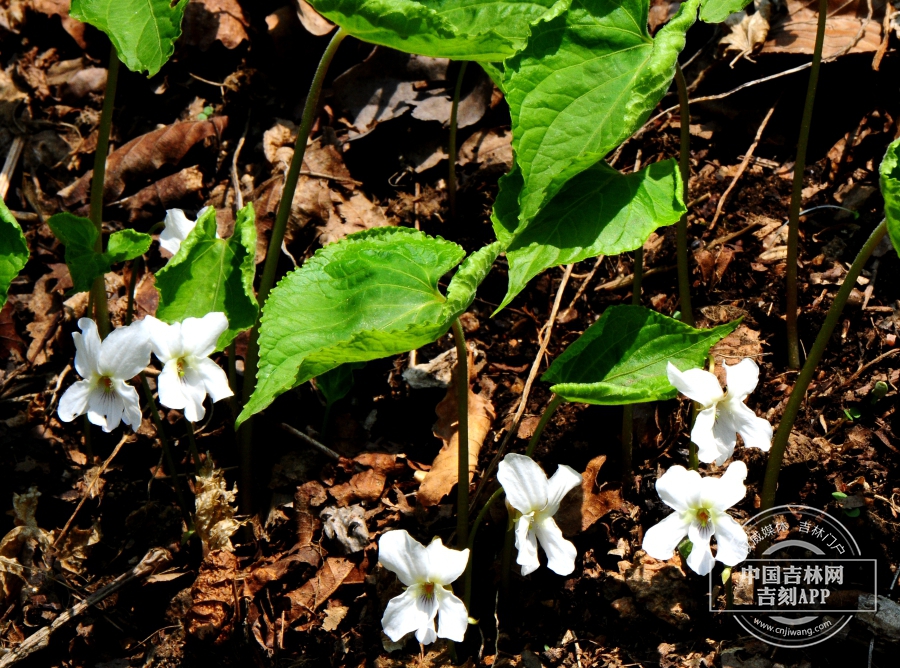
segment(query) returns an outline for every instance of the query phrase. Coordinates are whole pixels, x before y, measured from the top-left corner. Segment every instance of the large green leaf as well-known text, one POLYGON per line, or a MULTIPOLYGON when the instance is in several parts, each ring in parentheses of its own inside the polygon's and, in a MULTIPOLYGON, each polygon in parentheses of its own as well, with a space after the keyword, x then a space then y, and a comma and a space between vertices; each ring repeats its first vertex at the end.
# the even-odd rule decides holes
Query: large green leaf
POLYGON ((444 335, 452 323, 470 304, 477 288, 499 253, 499 244, 493 244, 469 256, 454 275, 444 297, 438 288, 438 280, 462 261, 465 252, 458 245, 408 228, 384 227, 351 235, 318 251, 303 266, 287 275, 272 292, 265 306, 260 333, 260 361, 256 390, 238 420, 238 424, 266 407, 281 393, 345 363, 366 361, 397 354, 426 345, 444 335))
MULTIPOLYGON (((651 39, 647 26, 649 0, 574 0, 568 12, 552 20, 535 24, 525 50, 504 62, 504 87, 511 110, 514 151, 522 177, 515 199, 518 203, 519 232, 525 228, 572 177, 595 165, 640 127, 672 82, 677 56, 684 46, 686 30, 694 23, 700 0, 686 0, 674 18, 651 39)), ((515 187, 515 181, 505 178, 500 189, 515 187)))
POLYGON ((880 185, 885 204, 885 213, 889 235, 896 251, 900 254, 900 138, 889 145, 880 167, 880 185))
POLYGON ((666 366, 670 361, 681 370, 702 366, 707 358, 710 347, 733 331, 740 322, 736 321, 710 329, 696 329, 666 316, 639 306, 615 306, 606 310, 603 316, 557 358, 541 379, 554 385, 550 389, 568 401, 606 405, 638 403, 671 398, 678 394, 667 379, 666 366))
MULTIPOLYGON (((562 189, 539 213, 534 220, 517 234, 516 205, 507 194, 513 190, 507 187, 504 199, 498 198, 494 211, 494 226, 497 236, 506 248, 509 265, 509 284, 507 293, 500 308, 506 306, 525 286, 529 280, 549 267, 576 262, 602 254, 612 255, 639 248, 657 227, 674 224, 686 210, 680 173, 676 160, 668 160, 653 164, 639 172, 623 175, 602 161, 575 176, 562 189)), ((521 179, 519 170, 515 169, 506 179, 521 179)))
POLYGON ((365 362, 353 362, 341 365, 315 378, 316 389, 322 394, 328 407, 347 395, 354 386, 354 371, 365 366, 365 362))
POLYGON ((99 232, 89 219, 64 212, 53 215, 47 222, 56 237, 65 247, 65 259, 73 281, 73 292, 89 291, 94 279, 108 272, 113 264, 133 259, 147 253, 153 238, 149 235, 129 229, 116 232, 109 236, 107 252, 99 253, 95 250, 99 232))
POLYGON ((107 34, 114 45, 120 58, 130 70, 137 72, 147 71, 149 77, 155 75, 174 53, 174 45, 181 33, 181 22, 189 0, 81 0, 71 0, 70 16, 92 25, 107 34))
POLYGON ((501 61, 523 48, 531 27, 536 22, 554 17, 565 11, 572 0, 309 0, 311 5, 321 14, 361 40, 424 56, 484 61, 501 61))
POLYGON ((707 23, 721 23, 731 14, 742 10, 752 0, 704 0, 700 12, 700 18, 707 23))
POLYGON ((224 312, 230 325, 217 341, 217 349, 222 350, 242 331, 253 326, 259 313, 253 286, 255 267, 256 237, 255 216, 252 204, 248 204, 238 212, 232 236, 227 239, 216 238, 216 209, 208 208, 182 243, 177 253, 156 276, 156 286, 160 296, 156 317, 168 323, 179 322, 189 317, 200 318, 211 312, 224 312))
POLYGON ((25 237, 19 224, 6 206, 2 199, 0 199, 0 309, 5 305, 8 295, 8 291, 12 281, 24 267, 29 258, 29 249, 25 237))

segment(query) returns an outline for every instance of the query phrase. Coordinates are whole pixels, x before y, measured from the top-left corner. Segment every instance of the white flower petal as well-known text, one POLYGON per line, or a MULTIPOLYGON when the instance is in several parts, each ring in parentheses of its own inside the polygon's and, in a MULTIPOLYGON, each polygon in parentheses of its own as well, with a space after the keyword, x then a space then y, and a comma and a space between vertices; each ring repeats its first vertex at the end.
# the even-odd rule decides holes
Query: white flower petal
POLYGON ((426 581, 441 585, 449 585, 461 576, 465 570, 469 557, 469 549, 457 550, 444 546, 440 538, 437 537, 424 549, 427 561, 426 581))
POLYGON ((88 418, 91 423, 102 427, 104 432, 110 432, 119 425, 125 408, 122 396, 115 385, 109 390, 102 386, 94 386, 88 398, 88 418))
POLYGON ((164 229, 159 237, 160 246, 175 256, 180 248, 181 242, 185 240, 190 232, 196 224, 196 221, 189 220, 181 209, 172 209, 167 211, 164 222, 165 224, 164 229))
POLYGON ((497 477, 503 488, 509 503, 521 513, 526 514, 543 509, 548 503, 549 484, 546 475, 539 465, 531 458, 520 454, 508 453, 499 464, 497 477))
POLYGON ((699 403, 702 407, 706 408, 719 401, 723 398, 724 394, 715 375, 702 369, 696 368, 681 372, 670 361, 667 365, 667 374, 669 382, 680 392, 691 399, 699 403))
POLYGON ((99 370, 101 374, 124 380, 130 379, 140 373, 150 362, 151 347, 148 333, 140 321, 128 326, 120 327, 111 332, 103 342, 100 349, 99 370))
POLYGON ((197 422, 203 419, 205 415, 205 408, 203 404, 206 394, 204 379, 194 366, 186 366, 184 369, 184 375, 181 379, 182 385, 182 390, 186 400, 186 404, 184 410, 185 418, 192 422, 197 422))
POLYGON ((745 358, 735 365, 730 365, 724 364, 726 375, 727 392, 729 397, 737 401, 742 401, 757 388, 759 373, 759 368, 755 361, 749 358, 745 358))
POLYGON ((653 558, 666 561, 672 557, 677 546, 687 534, 688 521, 683 520, 680 511, 671 514, 645 532, 642 545, 642 549, 653 558))
POLYGON ((752 409, 742 403, 731 405, 731 419, 732 425, 741 436, 746 447, 753 447, 768 451, 771 447, 773 435, 773 426, 765 419, 757 416, 752 409))
POLYGON ((99 366, 101 343, 96 323, 88 318, 82 318, 77 322, 82 333, 74 332, 73 337, 76 349, 74 364, 76 370, 82 378, 89 380, 96 374, 99 366))
POLYGON ((185 351, 197 357, 206 357, 214 351, 219 337, 228 327, 228 320, 223 312, 210 312, 202 318, 186 318, 182 323, 182 329, 185 351))
POLYGON ((142 321, 151 344, 152 351, 160 361, 164 364, 175 358, 181 357, 184 353, 182 340, 181 323, 168 324, 152 316, 147 315, 142 321))
POLYGON ((214 403, 226 398, 233 396, 233 392, 230 386, 226 372, 217 364, 213 361, 207 358, 193 361, 192 366, 201 377, 204 389, 214 403))
POLYGON ((75 383, 67 389, 60 399, 58 407, 58 415, 61 420, 65 422, 71 422, 74 418, 87 412, 89 396, 92 388, 91 381, 83 380, 75 383))
POLYGON ((436 602, 433 597, 423 596, 419 586, 408 587, 404 593, 391 599, 384 612, 382 619, 382 625, 385 633, 392 641, 397 642, 408 633, 416 631, 427 625, 431 625, 437 610, 436 602))
POLYGON ((719 411, 713 429, 713 433, 718 451, 718 455, 715 460, 716 464, 721 466, 733 455, 737 441, 737 431, 734 422, 734 413, 728 406, 726 402, 719 405, 719 411))
POLYGON ((424 626, 416 631, 416 640, 423 645, 428 645, 436 641, 437 637, 434 627, 433 621, 428 624, 429 625, 424 626))
POLYGON ((134 387, 126 383, 122 382, 122 386, 117 389, 123 403, 123 410, 122 421, 131 427, 136 432, 141 425, 142 417, 138 392, 134 387))
POLYGON ((715 535, 717 543, 716 559, 728 566, 734 566, 745 559, 749 551, 749 543, 747 535, 742 526, 732 517, 723 513, 715 518, 715 535))
POLYGON ((538 569, 540 565, 537 548, 538 546, 536 534, 532 529, 532 518, 527 516, 522 516, 517 521, 515 528, 516 533, 515 542, 517 553, 517 562, 521 567, 521 575, 527 575, 538 569))
POLYGON ((546 507, 539 514, 544 517, 552 517, 558 510, 561 502, 568 492, 582 484, 582 475, 567 465, 560 465, 552 477, 548 480, 548 502, 546 507))
POLYGON ((379 562, 386 568, 396 574, 403 584, 409 586, 427 581, 428 558, 424 547, 410 536, 406 530, 392 530, 383 534, 379 540, 379 562))
POLYGON ((187 405, 188 399, 185 393, 184 383, 179 375, 177 363, 174 359, 165 364, 157 380, 159 400, 162 405, 169 408, 181 410, 187 405))
POLYGON ((438 605, 438 619, 437 636, 459 642, 463 642, 468 624, 468 614, 463 601, 449 591, 441 587, 436 587, 434 592, 438 605))
POLYGON ((695 500, 699 498, 699 484, 701 477, 697 471, 690 471, 679 465, 671 466, 656 482, 656 490, 662 501, 675 510, 682 512, 695 505, 695 500))
POLYGON ((723 511, 733 506, 746 496, 746 488, 744 484, 748 471, 745 463, 741 461, 733 461, 722 476, 718 478, 706 477, 702 482, 704 488, 702 494, 705 504, 719 511, 723 511))
POLYGON ((535 523, 534 529, 538 541, 547 556, 549 569, 560 575, 568 575, 574 571, 577 551, 573 543, 564 538, 560 529, 552 518, 547 518, 542 521, 535 523))
POLYGON ((711 571, 715 561, 712 555, 709 543, 712 534, 707 530, 702 534, 698 523, 694 522, 689 525, 688 530, 688 537, 692 543, 692 548, 687 560, 687 565, 699 575, 706 575, 711 571))
POLYGON ((696 416, 693 427, 691 431, 691 440, 697 445, 698 451, 698 460, 704 463, 710 463, 716 460, 721 454, 718 442, 715 436, 716 416, 718 406, 714 405, 699 412, 696 416))

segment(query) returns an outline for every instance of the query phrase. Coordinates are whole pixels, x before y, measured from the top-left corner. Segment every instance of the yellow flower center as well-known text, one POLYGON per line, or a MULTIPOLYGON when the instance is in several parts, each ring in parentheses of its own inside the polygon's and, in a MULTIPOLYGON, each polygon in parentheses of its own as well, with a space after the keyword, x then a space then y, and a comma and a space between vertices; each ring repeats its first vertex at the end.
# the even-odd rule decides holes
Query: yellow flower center
POLYGON ((113 379, 107 376, 102 376, 99 381, 99 385, 107 392, 111 392, 113 388, 113 379))

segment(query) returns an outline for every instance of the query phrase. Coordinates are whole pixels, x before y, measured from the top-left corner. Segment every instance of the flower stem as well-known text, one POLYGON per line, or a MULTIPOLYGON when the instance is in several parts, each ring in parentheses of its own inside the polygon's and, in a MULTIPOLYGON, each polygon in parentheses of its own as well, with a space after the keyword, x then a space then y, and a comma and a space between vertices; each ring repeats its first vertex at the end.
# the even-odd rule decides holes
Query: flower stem
MULTIPOLYGON (((689 469, 696 471, 699 469, 699 463, 698 446, 693 440, 689 440, 689 469)), ((692 401, 691 404, 691 426, 692 430, 699 410, 699 407, 697 403, 692 401)))
POLYGON ((142 386, 150 411, 151 418, 155 425, 169 472, 177 500, 189 530, 193 530, 193 519, 186 503, 185 497, 179 484, 177 469, 163 427, 162 421, 151 390, 144 373, 140 373, 140 377, 142 386))
POLYGON ((504 543, 501 561, 501 589, 505 597, 508 593, 512 561, 512 551, 515 539, 515 526, 510 518, 505 534, 504 543))
POLYGON ((457 149, 458 108, 464 76, 468 65, 468 61, 463 61, 460 66, 452 100, 449 134, 449 143, 448 150, 449 166, 447 190, 451 218, 456 218, 456 198, 457 182, 456 173, 457 149))
MULTIPOLYGON (((631 475, 633 464, 633 408, 632 404, 625 404, 623 408, 622 439, 622 483, 630 488, 632 480, 631 475)), ((643 267, 643 245, 634 251, 633 276, 632 305, 641 306, 643 267)))
POLYGON ((544 411, 525 451, 525 456, 531 457, 535 449, 546 426, 560 405, 563 403, 564 399, 559 395, 554 394, 544 411))
POLYGON ((140 256, 133 261, 130 280, 128 289, 126 313, 124 323, 126 326, 132 323, 134 313, 135 293, 138 274, 143 270, 143 257, 140 256))
POLYGON ((504 494, 504 490, 501 486, 488 498, 476 517, 470 532, 467 546, 470 551, 470 557, 464 575, 464 593, 463 600, 468 610, 471 598, 472 578, 472 558, 471 554, 474 548, 474 541, 480 526, 494 502, 504 494))
MULTIPOLYGON (((111 45, 106 85, 98 129, 98 135, 91 181, 89 216, 98 231, 95 249, 99 254, 103 252, 102 224, 105 172, 119 68, 119 59, 115 46, 111 45)), ((95 318, 101 339, 106 337, 110 330, 110 326, 105 283, 105 279, 102 274, 93 281, 91 291, 95 312, 95 318)))
POLYGON ((777 431, 774 438, 768 461, 761 497, 761 509, 766 510, 774 506, 778 477, 791 431, 811 381, 858 277, 869 258, 884 236, 887 230, 886 221, 882 220, 861 249, 847 273, 822 325, 790 395, 777 431))
POLYGON ((786 319, 788 346, 788 366, 792 369, 800 369, 800 350, 797 323, 798 294, 797 275, 799 220, 804 173, 806 164, 807 148, 821 60, 828 6, 828 0, 819 0, 816 38, 805 103, 801 123, 794 168, 792 192, 789 212, 787 250, 786 293, 786 319))
MULTIPOLYGON (((680 142, 679 163, 681 175, 683 182, 683 199, 686 204, 689 199, 690 160, 690 114, 686 82, 680 66, 676 61, 675 79, 679 98, 680 120, 680 142)), ((691 304, 690 287, 690 273, 688 263, 687 234, 687 211, 677 223, 676 234, 677 268, 681 319, 684 323, 693 326, 694 321, 691 304)))
MULTIPOLYGON (((258 368, 258 341, 261 313, 270 292, 274 285, 284 237, 294 195, 298 181, 308 140, 315 120, 319 100, 328 68, 340 44, 348 34, 340 27, 333 36, 321 58, 315 73, 306 99, 290 165, 286 176, 282 194, 267 250, 263 271, 258 290, 258 301, 260 305, 260 314, 250 333, 246 356, 243 393, 243 404, 247 403, 255 388, 258 368)), ((242 482, 241 497, 241 510, 246 513, 252 511, 252 478, 251 464, 252 419, 248 419, 240 429, 240 461, 242 482)))
POLYGON ((468 353, 463 330, 460 322, 457 318, 452 325, 452 330, 457 354, 456 380, 458 412, 458 458, 457 543, 460 549, 464 549, 468 542, 469 469, 468 395, 469 391, 468 353))
POLYGON ((196 443, 193 425, 189 420, 185 419, 187 426, 187 432, 189 449, 193 462, 195 473, 199 476, 201 469, 201 460, 196 443))

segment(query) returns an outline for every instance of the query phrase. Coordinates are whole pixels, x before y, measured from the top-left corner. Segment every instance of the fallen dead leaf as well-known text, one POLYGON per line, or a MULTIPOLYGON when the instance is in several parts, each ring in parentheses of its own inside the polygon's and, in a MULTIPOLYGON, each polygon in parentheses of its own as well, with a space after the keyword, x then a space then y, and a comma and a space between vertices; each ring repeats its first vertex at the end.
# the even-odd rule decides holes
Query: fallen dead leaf
POLYGON ((128 211, 128 218, 131 223, 152 218, 159 219, 163 217, 164 211, 181 205, 190 208, 200 200, 198 193, 204 188, 203 173, 195 166, 191 166, 171 175, 167 176, 140 190, 135 194, 121 200, 115 204, 128 211))
POLYGON ((472 134, 461 146, 458 155, 458 164, 464 166, 468 164, 475 163, 483 170, 493 171, 494 170, 506 172, 511 168, 513 159, 512 146, 511 147, 512 136, 511 131, 505 127, 501 129, 493 129, 479 130, 472 134))
POLYGON ((286 615, 286 622, 291 624, 299 619, 311 616, 317 608, 326 603, 329 598, 339 587, 354 568, 354 563, 343 557, 328 557, 323 565, 316 575, 305 583, 299 588, 285 595, 290 608, 286 615))
MULTIPOLYGON (((490 104, 493 91, 493 83, 487 75, 481 70, 478 78, 473 86, 461 96, 458 106, 457 117, 457 128, 464 128, 475 124, 482 118, 490 104)), ((412 101, 413 106, 412 116, 419 120, 441 122, 445 127, 449 125, 452 107, 450 91, 445 89, 430 91, 412 101)))
POLYGON ((232 552, 233 548, 230 538, 240 526, 240 522, 235 519, 236 509, 233 505, 237 495, 237 486, 229 490, 222 469, 215 469, 211 459, 207 459, 195 479, 195 529, 202 542, 204 553, 211 551, 221 551, 232 552))
POLYGON ((227 49, 234 49, 244 41, 249 39, 246 29, 249 25, 238 0, 191 0, 185 11, 182 24, 183 39, 186 44, 199 47, 204 52, 216 41, 220 41, 227 49))
POLYGON ((341 622, 346 616, 349 610, 348 606, 336 605, 326 609, 324 618, 322 625, 323 630, 330 632, 336 630, 341 622))
MULTIPOLYGON (((426 507, 436 506, 458 481, 458 409, 455 373, 454 379, 448 387, 446 396, 436 407, 438 419, 433 429, 435 436, 441 439, 444 444, 438 454, 417 493, 417 502, 426 507)), ((477 395, 469 388, 468 406, 469 410, 468 424, 469 438, 468 453, 470 482, 477 467, 478 457, 483 443, 496 416, 492 403, 484 390, 477 395)))
POLYGON ((249 568, 249 572, 243 581, 243 595, 249 598, 253 598, 266 586, 270 583, 278 581, 288 573, 299 567, 307 566, 318 569, 322 561, 321 550, 313 545, 306 545, 296 547, 286 554, 279 557, 268 557, 255 563, 249 568))
POLYGON ((583 474, 581 487, 571 491, 564 500, 556 517, 558 524, 565 535, 573 535, 586 530, 602 517, 614 510, 622 510, 626 504, 622 497, 619 483, 598 482, 597 477, 607 458, 605 455, 599 455, 589 462, 583 474))
POLYGON ((751 329, 746 325, 742 324, 727 336, 715 344, 710 351, 716 362, 717 376, 721 370, 720 380, 724 386, 725 376, 721 365, 725 363, 732 365, 745 358, 750 358, 758 363, 762 363, 763 353, 759 331, 751 329))
POLYGON ((329 489, 329 493, 336 501, 338 506, 345 507, 358 501, 377 501, 383 493, 388 476, 398 471, 404 470, 406 466, 397 464, 397 455, 378 453, 363 453, 352 460, 366 469, 353 475, 349 482, 335 485, 329 489))
POLYGON ((72 573, 80 574, 84 572, 84 565, 89 555, 91 546, 99 542, 101 538, 98 524, 96 524, 89 529, 80 529, 76 527, 71 528, 64 538, 63 542, 57 546, 58 551, 57 562, 66 570, 72 573))
POLYGON ((203 641, 224 642, 231 634, 235 602, 235 582, 237 575, 237 559, 230 551, 211 551, 201 564, 198 576, 191 588, 192 605, 186 616, 186 630, 189 635, 203 641))
POLYGON ((333 30, 335 25, 316 12, 305 0, 294 0, 297 7, 297 14, 300 21, 307 31, 316 36, 324 36, 333 30))
POLYGON ((298 546, 311 545, 318 522, 314 514, 310 512, 310 508, 320 506, 327 500, 326 491, 318 481, 309 481, 298 487, 294 496, 294 503, 297 522, 298 546))
POLYGON ((715 287, 722 279, 730 263, 734 256, 734 251, 726 246, 721 246, 712 250, 702 249, 694 252, 694 259, 700 271, 704 284, 711 288, 715 287))
MULTIPOLYGON (((852 53, 875 52, 881 44, 883 31, 882 26, 887 0, 828 0, 828 15, 822 53, 822 57, 827 58, 846 52, 852 53), (872 11, 871 19, 867 19, 870 6, 872 11)), ((812 54, 814 49, 818 16, 817 3, 810 3, 805 0, 786 0, 787 11, 774 17, 762 53, 777 53, 812 54)))
MULTIPOLYGON (((106 179, 104 186, 104 201, 118 200, 124 192, 128 182, 152 175, 166 165, 175 165, 198 143, 208 138, 220 136, 227 125, 227 117, 218 116, 208 121, 190 121, 178 122, 135 138, 111 153, 107 161, 106 179)), ((58 193, 66 206, 71 207, 88 202, 91 172, 87 173, 58 193)))
POLYGON ((18 334, 13 316, 15 309, 12 301, 7 301, 0 312, 0 359, 4 360, 9 359, 11 355, 16 354, 16 361, 20 361, 26 356, 26 346, 25 342, 18 334))
POLYGON ((34 364, 39 365, 46 363, 54 355, 62 331, 59 326, 63 317, 61 294, 64 290, 70 289, 73 285, 66 264, 53 264, 49 265, 51 271, 38 279, 26 304, 34 316, 34 320, 25 327, 31 338, 31 342, 25 357, 34 364))

